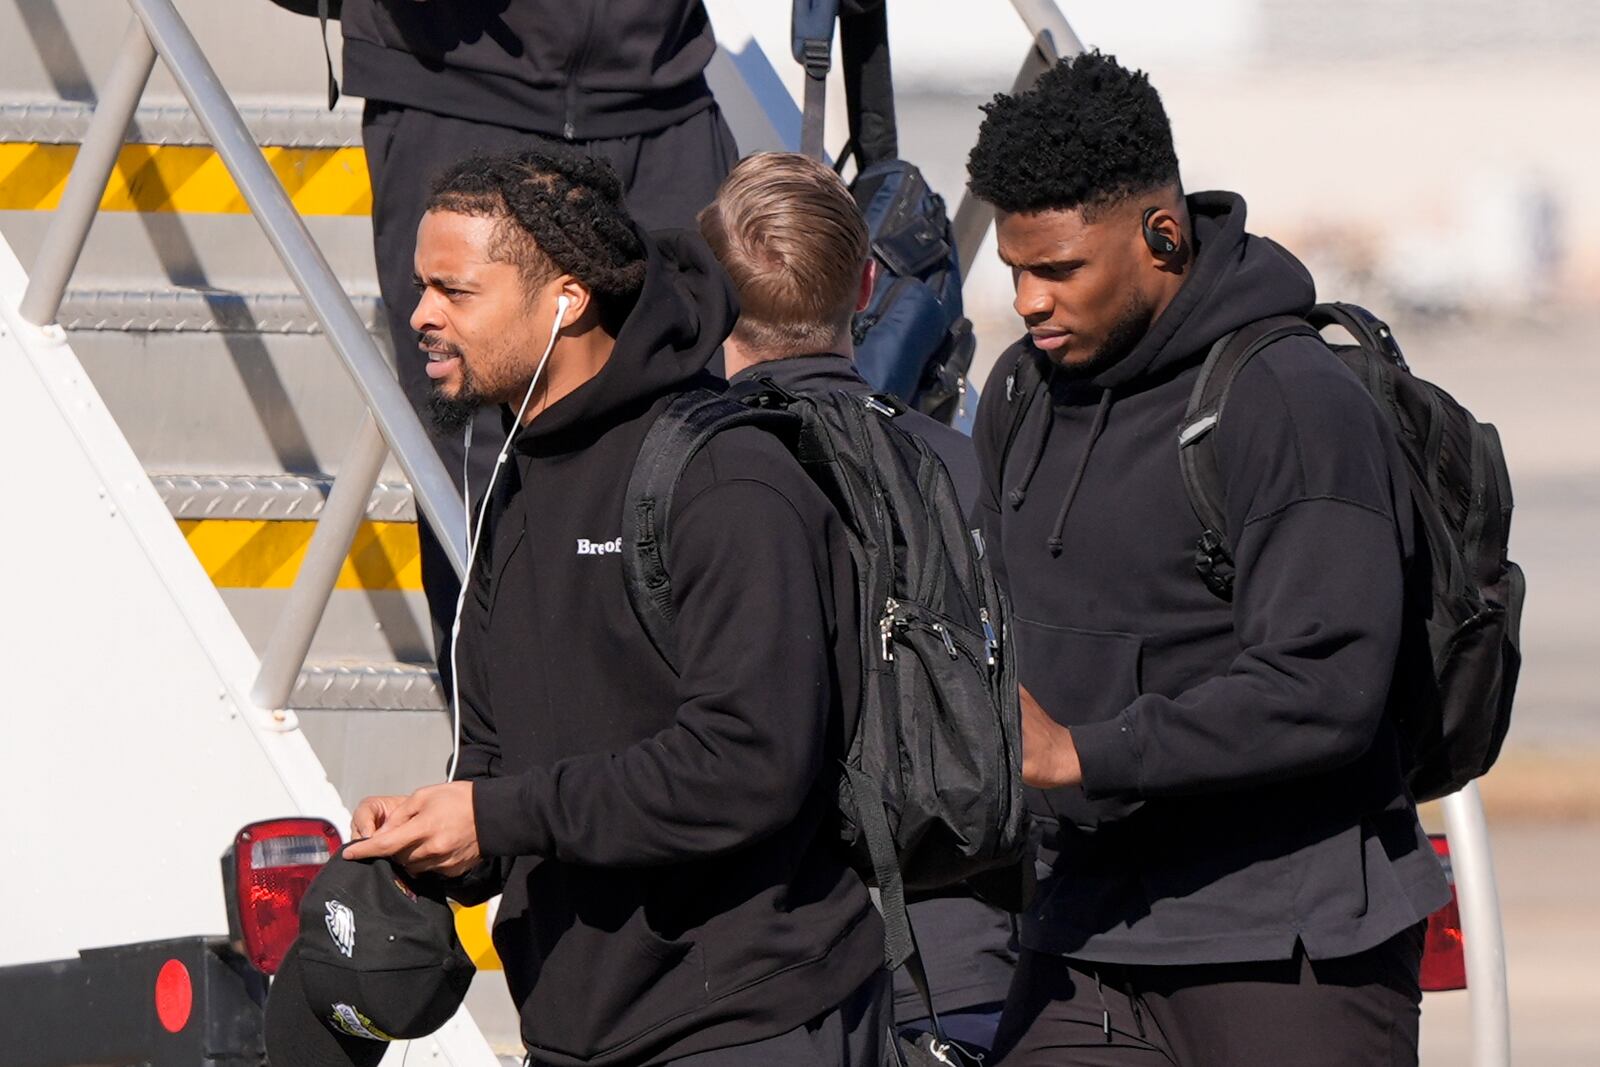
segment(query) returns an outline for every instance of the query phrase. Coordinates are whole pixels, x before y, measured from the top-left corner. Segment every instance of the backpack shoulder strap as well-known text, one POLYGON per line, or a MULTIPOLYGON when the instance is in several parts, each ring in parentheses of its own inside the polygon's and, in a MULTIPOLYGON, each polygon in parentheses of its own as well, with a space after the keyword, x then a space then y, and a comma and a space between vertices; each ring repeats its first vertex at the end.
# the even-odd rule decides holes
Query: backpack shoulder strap
POLYGON ((1219 339, 1208 353, 1192 392, 1179 431, 1179 458, 1186 494, 1204 529, 1196 548, 1196 568, 1209 589, 1221 599, 1231 599, 1234 569, 1228 542, 1225 493, 1215 449, 1215 434, 1232 384, 1251 359, 1269 345, 1291 335, 1319 336, 1315 328, 1299 317, 1277 316, 1255 321, 1219 339))
POLYGON ((831 53, 835 22, 839 13, 839 0, 793 0, 791 15, 791 45, 793 58, 804 67, 806 77, 803 100, 801 140, 801 152, 817 160, 824 158, 824 127, 827 77, 831 66, 831 53))
MULTIPOLYGON (((841 11, 839 23, 840 47, 845 89, 850 147, 855 153, 858 172, 878 163, 898 158, 898 141, 885 0, 865 4, 858 0, 841 11)), ((847 153, 841 152, 841 164, 847 153)))
POLYGON ((1006 401, 1011 407, 1011 419, 1001 451, 999 463, 999 482, 1003 487, 1005 467, 1035 396, 1044 383, 1044 379, 1032 350, 1024 345, 1020 350, 1011 372, 1005 379, 1006 401))
POLYGON ((686 392, 671 400, 646 433, 626 489, 623 524, 622 564, 629 601, 654 646, 674 671, 678 671, 674 626, 676 612, 669 575, 669 525, 673 493, 692 459, 713 436, 737 426, 758 426, 777 432, 787 431, 797 419, 786 411, 748 405, 709 390, 699 389, 686 392))

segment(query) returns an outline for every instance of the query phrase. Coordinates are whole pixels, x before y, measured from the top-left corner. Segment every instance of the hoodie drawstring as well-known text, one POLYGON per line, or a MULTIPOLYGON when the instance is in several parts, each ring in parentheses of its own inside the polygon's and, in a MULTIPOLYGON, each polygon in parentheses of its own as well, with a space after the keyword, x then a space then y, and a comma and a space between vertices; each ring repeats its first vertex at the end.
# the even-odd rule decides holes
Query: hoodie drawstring
MULTIPOLYGON (((1086 471, 1093 449, 1106 424, 1112 401, 1112 390, 1108 388, 1102 392, 1094 417, 1088 440, 1062 503, 1046 546, 1053 557, 1059 556, 1063 547, 1063 534, 1065 523, 1086 471)), ((1042 444, 1040 450, 1042 456, 1043 449, 1042 444)))
MULTIPOLYGON (((1128 999, 1130 1009, 1138 1036, 1142 1040, 1149 1040, 1142 1016, 1139 999, 1130 976, 1124 976, 1122 982, 1123 991, 1128 999)), ((1096 991, 1102 1010, 1102 1029, 1105 1040, 1108 1044, 1113 1041, 1111 1014, 1104 989, 1104 977, 1097 968, 1093 973, 1096 985, 1096 991)))
POLYGON ((1103 1033, 1107 1044, 1111 1043, 1112 1037, 1111 1017, 1108 1003, 1105 996, 1102 977, 1097 968, 1094 973, 1097 994, 1102 1008, 1103 1026, 1103 1033))

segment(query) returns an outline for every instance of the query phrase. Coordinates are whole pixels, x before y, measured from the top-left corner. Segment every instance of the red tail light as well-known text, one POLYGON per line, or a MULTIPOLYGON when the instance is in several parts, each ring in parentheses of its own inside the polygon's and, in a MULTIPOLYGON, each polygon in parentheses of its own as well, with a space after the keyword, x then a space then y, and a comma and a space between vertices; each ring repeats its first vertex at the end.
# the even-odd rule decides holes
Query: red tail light
POLYGON ((1420 975, 1421 989, 1426 992, 1466 989, 1467 985, 1463 934, 1448 842, 1444 835, 1430 835, 1430 840, 1444 867, 1451 891, 1451 901, 1429 916, 1420 975))
POLYGON ((341 845, 340 833, 329 823, 321 819, 295 818, 256 822, 242 829, 223 859, 224 882, 227 893, 231 935, 236 949, 264 974, 274 974, 298 932, 298 909, 306 888, 341 845))

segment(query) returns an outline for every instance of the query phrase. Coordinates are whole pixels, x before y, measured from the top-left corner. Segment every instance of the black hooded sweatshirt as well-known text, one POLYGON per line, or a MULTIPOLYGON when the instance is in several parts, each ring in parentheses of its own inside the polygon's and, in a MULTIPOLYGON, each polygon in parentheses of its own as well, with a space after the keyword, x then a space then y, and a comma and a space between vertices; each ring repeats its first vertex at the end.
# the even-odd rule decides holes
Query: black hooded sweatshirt
POLYGON ((1275 243, 1245 233, 1245 202, 1231 193, 1189 196, 1198 257, 1175 298, 1128 356, 1086 381, 1056 373, 1029 410, 1001 474, 1000 455, 1016 409, 1006 383, 1019 358, 1049 363, 1025 339, 1002 356, 984 393, 976 433, 986 486, 980 513, 1014 604, 1021 681, 1053 717, 1071 728, 1082 763, 1084 786, 1029 794, 1045 830, 1040 893, 1020 924, 1024 946, 1092 961, 1132 964, 1188 964, 1288 958, 1299 941, 1312 960, 1355 954, 1424 919, 1449 893, 1403 782, 1397 737, 1385 710, 1400 640, 1404 566, 1412 551, 1411 504, 1394 438, 1362 385, 1319 340, 1294 336, 1267 347, 1234 382, 1216 442, 1238 575, 1232 603, 1215 598, 1194 571, 1194 548, 1201 529, 1182 484, 1176 435, 1201 364, 1213 341, 1266 315, 1304 313, 1314 301, 1313 281, 1299 262, 1275 243))
POLYGON ((710 381, 702 369, 735 320, 731 286, 698 235, 657 235, 642 293, 602 371, 517 432, 470 583, 458 651, 463 739, 459 777, 472 779, 479 844, 506 873, 493 935, 530 1050, 541 1063, 646 1064, 777 1035, 831 1010, 882 966, 883 928, 860 878, 847 866, 829 818, 843 720, 858 676, 853 574, 841 527, 827 501, 777 439, 750 427, 719 434, 690 464, 676 491, 670 523, 681 677, 675 676, 651 644, 627 600, 620 557, 624 491, 645 432, 673 394, 710 381))
POLYGON ((576 140, 626 137, 667 128, 712 105, 712 96, 703 72, 715 49, 715 38, 700 0, 344 0, 341 17, 345 87, 350 94, 437 113, 576 140))

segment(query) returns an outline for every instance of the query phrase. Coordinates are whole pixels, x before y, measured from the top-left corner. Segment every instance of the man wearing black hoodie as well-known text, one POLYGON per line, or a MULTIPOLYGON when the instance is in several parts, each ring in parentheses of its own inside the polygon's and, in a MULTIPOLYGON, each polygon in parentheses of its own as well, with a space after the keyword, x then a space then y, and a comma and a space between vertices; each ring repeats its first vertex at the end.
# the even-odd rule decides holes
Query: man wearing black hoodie
POLYGON ((474 550, 457 641, 461 749, 454 781, 403 797, 369 797, 357 810, 349 859, 392 854, 411 871, 452 877, 460 900, 503 892, 493 933, 534 1064, 877 1064, 889 1021, 882 924, 829 826, 842 731, 858 678, 853 571, 836 514, 780 442, 751 427, 720 434, 693 459, 676 490, 669 524, 681 675, 675 675, 650 642, 626 596, 620 550, 624 491, 647 429, 674 395, 712 381, 702 370, 737 315, 729 282, 700 238, 683 232, 647 239, 622 210, 620 183, 603 163, 532 153, 470 160, 447 170, 435 186, 419 231, 416 272, 423 296, 412 321, 436 385, 435 416, 458 428, 478 404, 503 405, 506 459, 487 495, 487 520, 474 550))
MULTIPOLYGON (((796 395, 842 393, 866 397, 875 391, 853 366, 852 315, 867 306, 876 275, 866 225, 846 185, 830 167, 797 153, 761 153, 740 161, 700 217, 701 232, 737 288, 742 314, 724 346, 727 373, 732 386, 768 379, 796 395)), ((988 1051, 1015 963, 1010 915, 957 887, 913 900, 909 908, 932 997, 947 1036, 988 1051)), ((973 515, 981 481, 971 438, 915 410, 906 410, 895 419, 902 429, 923 439, 945 465, 965 515, 973 515)), ((928 1009, 903 968, 895 976, 895 1018, 906 1029, 927 1030, 928 1009)))
POLYGON ((1415 1064, 1421 923, 1449 894, 1417 819, 1387 705, 1401 637, 1405 568, 1413 546, 1412 513, 1396 445, 1364 388, 1319 340, 1295 336, 1269 345, 1234 381, 1216 445, 1237 571, 1231 603, 1213 594, 1194 570, 1201 525, 1185 496, 1177 432, 1206 353, 1229 332, 1266 316, 1305 313, 1315 296, 1308 272, 1278 244, 1246 233, 1244 200, 1230 192, 1183 195, 1167 116, 1146 77, 1095 53, 1049 70, 1032 90, 992 102, 968 164, 973 192, 997 208, 998 252, 1011 269, 1027 337, 1001 356, 983 398, 976 433, 985 484, 980 516, 1014 606, 1024 698, 1024 777, 1044 832, 1040 893, 1020 921, 1021 958, 998 1041, 1013 1064, 1415 1064))
MULTIPOLYGON (((562 147, 608 162, 622 179, 629 212, 646 230, 690 226, 739 154, 703 74, 717 43, 701 0, 343 0, 341 15, 345 90, 364 99, 363 142, 372 185, 375 252, 378 278, 398 359, 398 379, 420 412, 429 400, 431 382, 410 344, 409 320, 417 302, 411 283, 414 243, 431 182, 442 165, 476 152, 562 147)), ((420 528, 423 580, 436 630, 447 632, 458 589, 453 571, 426 522, 420 528)), ((479 420, 470 477, 481 486, 493 459, 494 416, 488 411, 479 420)), ((460 437, 439 436, 434 441, 452 476, 463 469, 460 437)))

